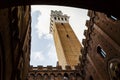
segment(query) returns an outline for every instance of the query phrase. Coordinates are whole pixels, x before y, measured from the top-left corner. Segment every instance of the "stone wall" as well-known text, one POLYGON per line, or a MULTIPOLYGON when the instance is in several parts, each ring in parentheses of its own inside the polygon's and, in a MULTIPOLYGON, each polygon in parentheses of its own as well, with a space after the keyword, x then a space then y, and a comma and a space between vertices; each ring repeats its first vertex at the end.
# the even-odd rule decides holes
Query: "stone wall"
POLYGON ((75 70, 72 70, 70 66, 66 66, 66 69, 62 70, 61 66, 54 67, 50 66, 45 67, 41 66, 35 67, 31 66, 29 70, 28 77, 27 75, 27 80, 81 80, 81 76, 79 72, 80 69, 79 66, 75 66, 75 70))
POLYGON ((0 9, 0 20, 1 18, 0 27, 0 72, 1 70, 0 75, 1 73, 0 78, 2 80, 23 80, 29 67, 30 55, 30 49, 31 33, 31 14, 30 16, 31 7, 29 6, 15 6, 17 7, 12 7, 8 8, 0 9))
POLYGON ((83 43, 84 47, 81 51, 82 51, 82 60, 81 64, 82 68, 81 68, 84 79, 85 80, 118 80, 120 79, 119 75, 120 75, 120 42, 120 36, 119 38, 120 32, 120 20, 119 20, 115 17, 113 15, 109 15, 102 13, 89 10, 88 15, 90 18, 91 19, 86 21, 86 25, 88 28, 88 29, 84 31, 84 36, 85 34, 86 39, 83 39, 83 43))

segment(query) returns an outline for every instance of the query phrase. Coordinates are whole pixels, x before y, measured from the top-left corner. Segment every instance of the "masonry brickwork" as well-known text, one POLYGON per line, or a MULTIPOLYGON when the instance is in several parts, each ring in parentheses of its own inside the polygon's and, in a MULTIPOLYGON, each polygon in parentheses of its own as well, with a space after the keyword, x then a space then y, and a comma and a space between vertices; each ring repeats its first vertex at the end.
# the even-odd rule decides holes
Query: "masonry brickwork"
POLYGON ((120 80, 120 47, 120 22, 117 18, 112 15, 107 15, 103 13, 98 12, 89 10, 88 13, 89 18, 90 16, 90 20, 86 21, 86 25, 88 29, 84 31, 84 36, 85 34, 86 38, 85 40, 84 38, 82 42, 84 46, 81 51, 82 53, 81 71, 84 78, 84 80, 120 80))
POLYGON ((17 7, 12 7, 8 8, 0 9, 0 20, 1 18, 0 27, 0 80, 25 80, 25 76, 27 75, 29 67, 30 55, 30 50, 31 44, 30 46, 31 38, 31 13, 30 15, 31 7, 29 6, 15 6, 17 7))
POLYGON ((41 66, 34 67, 32 66, 30 67, 28 77, 27 75, 27 80, 81 80, 81 77, 79 71, 80 73, 79 69, 80 70, 79 66, 80 67, 79 65, 74 67, 76 68, 73 70, 72 69, 70 66, 66 66, 64 70, 63 70, 61 66, 54 67, 50 66, 45 67, 41 66))

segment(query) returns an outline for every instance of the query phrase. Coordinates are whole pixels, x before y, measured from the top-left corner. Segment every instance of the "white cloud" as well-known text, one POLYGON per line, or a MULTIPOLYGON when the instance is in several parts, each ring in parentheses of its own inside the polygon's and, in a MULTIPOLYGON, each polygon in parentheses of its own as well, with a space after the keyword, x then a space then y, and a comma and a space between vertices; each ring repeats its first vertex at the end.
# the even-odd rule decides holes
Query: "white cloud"
POLYGON ((41 51, 36 51, 38 52, 32 52, 31 57, 32 55, 31 59, 34 61, 36 61, 41 62, 45 60, 45 57, 41 51))
POLYGON ((50 48, 48 54, 47 55, 48 59, 52 65, 53 64, 55 66, 58 60, 55 52, 56 52, 54 44, 51 44, 47 46, 50 48))

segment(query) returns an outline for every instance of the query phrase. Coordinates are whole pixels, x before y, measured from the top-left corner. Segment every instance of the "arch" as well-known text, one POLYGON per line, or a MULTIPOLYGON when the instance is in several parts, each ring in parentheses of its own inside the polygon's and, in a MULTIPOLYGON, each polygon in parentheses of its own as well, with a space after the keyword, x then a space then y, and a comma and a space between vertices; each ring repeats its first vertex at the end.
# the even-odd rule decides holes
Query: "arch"
POLYGON ((76 76, 80 76, 80 73, 76 73, 76 76))
POLYGON ((48 74, 46 73, 44 73, 43 76, 47 75, 48 77, 48 74))
POLYGON ((81 8, 93 10, 103 12, 107 14, 109 13, 110 14, 114 14, 112 15, 116 16, 120 18, 119 14, 120 14, 119 10, 118 12, 119 8, 120 7, 114 6, 110 6, 114 4, 113 3, 117 5, 119 5, 119 0, 117 1, 111 1, 107 0, 109 1, 94 0, 88 0, 90 1, 86 0, 80 0, 82 1, 75 0, 77 1, 73 0, 70 1, 66 0, 68 1, 63 1, 49 0, 51 1, 47 0, 28 0, 30 1, 26 0, 21 0, 23 1, 15 0, 10 1, 6 0, 2 0, 4 1, 0 1, 0 8, 7 8, 15 6, 26 5, 43 5, 43 4, 48 5, 52 5, 56 4, 54 5, 68 6, 81 8), (101 5, 102 3, 102 7, 101 5))
POLYGON ((55 74, 54 73, 50 73, 50 80, 55 80, 55 74))
POLYGON ((76 80, 81 80, 81 76, 80 73, 76 73, 76 80))
POLYGON ((43 76, 39 73, 37 73, 37 76, 43 76))
POLYGON ((120 80, 120 61, 119 56, 118 58, 114 58, 109 61, 108 64, 108 70, 110 78, 110 80, 120 80))
POLYGON ((46 72, 43 76, 44 79, 48 79, 48 77, 49 77, 47 73, 46 72))
POLYGON ((60 73, 58 73, 57 76, 58 80, 62 80, 63 78, 62 74, 60 73))
POLYGON ((35 74, 31 73, 30 76, 30 80, 34 80, 35 76, 35 74))
POLYGON ((64 73, 63 79, 65 80, 69 80, 69 77, 68 73, 64 73))
POLYGON ((70 73, 70 80, 75 80, 75 74, 74 73, 70 73))
POLYGON ((31 73, 30 72, 30 76, 35 76, 35 74, 31 73))
POLYGON ((92 76, 90 74, 89 79, 90 80, 94 80, 92 76))
POLYGON ((36 77, 37 80, 43 80, 43 77, 39 72, 36 77))
POLYGON ((61 75, 63 74, 59 73, 56 75, 60 75, 63 76, 61 75))
POLYGON ((56 75, 54 73, 50 73, 50 75, 56 75))

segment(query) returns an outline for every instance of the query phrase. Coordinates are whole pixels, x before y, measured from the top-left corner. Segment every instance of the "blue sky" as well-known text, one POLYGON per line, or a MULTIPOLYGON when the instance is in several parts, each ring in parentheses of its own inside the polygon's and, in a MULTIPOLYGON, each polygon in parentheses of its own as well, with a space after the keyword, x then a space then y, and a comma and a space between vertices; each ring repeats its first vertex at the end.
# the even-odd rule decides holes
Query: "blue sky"
POLYGON ((31 46, 31 54, 30 65, 36 66, 39 65, 47 66, 48 65, 56 66, 57 59, 56 50, 54 44, 54 42, 52 34, 49 33, 50 21, 50 16, 51 10, 59 10, 57 11, 61 10, 63 13, 64 14, 68 14, 66 15, 70 16, 69 22, 80 42, 82 42, 82 40, 84 37, 83 33, 85 29, 88 29, 85 26, 85 21, 89 19, 87 15, 87 10, 82 9, 78 8, 69 7, 59 6, 54 6, 42 5, 36 6, 38 5, 30 7, 32 8, 31 12, 32 20, 31 28, 32 26, 32 32, 31 37, 32 35, 31 46))

